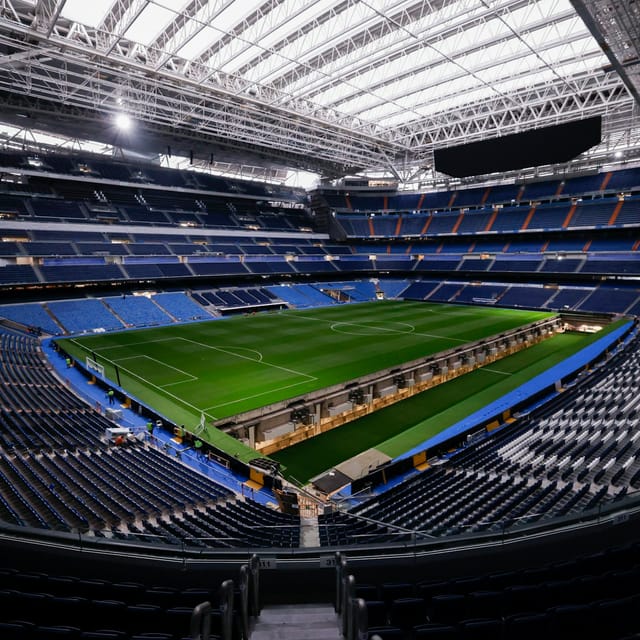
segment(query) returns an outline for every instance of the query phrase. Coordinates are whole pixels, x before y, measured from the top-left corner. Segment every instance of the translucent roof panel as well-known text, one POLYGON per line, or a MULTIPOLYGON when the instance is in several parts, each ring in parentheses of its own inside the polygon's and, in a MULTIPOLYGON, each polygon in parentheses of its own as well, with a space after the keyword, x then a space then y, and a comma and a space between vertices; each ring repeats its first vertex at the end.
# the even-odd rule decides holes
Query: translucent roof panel
POLYGON ((61 12, 61 16, 75 22, 94 28, 101 24, 114 3, 115 0, 67 0, 64 4, 61 12))
POLYGON ((153 42, 167 27, 175 19, 190 0, 155 0, 146 6, 125 33, 125 37, 130 40, 147 46, 153 42))
MULTIPOLYGON (((455 0, 440 3, 412 0, 379 0, 375 3, 344 3, 337 0, 284 0, 272 3, 255 0, 209 0, 195 4, 189 0, 140 0, 128 4, 128 10, 145 6, 123 35, 129 40, 146 46, 160 42, 163 31, 168 34, 162 45, 167 53, 190 61, 199 58, 215 71, 241 75, 248 82, 278 87, 291 97, 303 98, 323 107, 362 117, 385 126, 404 112, 404 117, 418 117, 463 105, 473 96, 500 95, 499 83, 513 91, 546 77, 562 80, 559 69, 586 72, 604 63, 604 55, 568 0, 492 0, 455 0)), ((117 9, 113 0, 66 0, 62 15, 89 26, 102 24, 108 11, 117 9)))
MULTIPOLYGON (((364 42, 359 47, 352 47, 339 57, 327 57, 328 63, 319 68, 310 83, 306 77, 288 88, 294 92, 299 89, 317 92, 321 84, 326 84, 326 78, 335 78, 334 86, 344 79, 348 82, 354 82, 354 75, 360 75, 360 69, 384 71, 385 67, 392 76, 397 68, 406 68, 408 58, 413 57, 421 67, 443 57, 438 50, 427 46, 428 42, 452 31, 464 34, 464 25, 477 19, 480 12, 479 5, 471 7, 469 2, 445 3, 443 8, 418 18, 406 28, 390 28, 376 37, 364 42)), ((358 34, 364 26, 349 33, 344 35, 343 40, 358 38, 358 34)), ((320 102, 324 102, 324 97, 319 97, 320 102)))
POLYGON ((180 57, 188 60, 192 60, 201 55, 201 53, 210 47, 212 43, 216 41, 223 33, 209 26, 200 29, 197 34, 192 37, 182 46, 177 50, 176 54, 180 57))
MULTIPOLYGON (((268 83, 279 75, 308 62, 314 54, 355 34, 359 31, 362 18, 362 7, 352 6, 338 13, 328 16, 311 31, 300 34, 289 43, 278 49, 271 57, 248 70, 247 75, 253 79, 268 83)), ((323 7, 327 9, 334 6, 336 2, 325 2, 323 7)), ((308 70, 312 72, 312 66, 308 70)))
POLYGON ((233 56, 223 65, 222 70, 228 73, 232 73, 240 69, 255 57, 259 56, 300 27, 308 23, 331 6, 334 0, 286 0, 275 10, 280 14, 287 17, 283 22, 273 21, 266 19, 262 22, 257 22, 242 33, 240 38, 247 43, 240 51, 235 51, 233 56))
POLYGON ((434 37, 433 31, 423 37, 422 29, 437 22, 442 17, 432 13, 429 18, 372 43, 371 59, 375 59, 374 45, 378 45, 377 55, 381 62, 376 65, 367 64, 361 58, 364 48, 351 55, 351 69, 341 60, 343 67, 324 68, 307 78, 307 89, 324 84, 327 88, 314 94, 312 99, 319 104, 374 121, 383 126, 392 125, 398 111, 417 110, 414 114, 403 113, 402 118, 424 116, 425 99, 428 95, 428 114, 466 104, 470 100, 498 96, 504 91, 514 91, 539 82, 561 79, 563 74, 584 72, 600 68, 605 59, 598 45, 572 11, 569 3, 561 0, 544 0, 535 6, 525 5, 508 12, 479 15, 477 2, 449 3, 447 9, 449 17, 464 4, 469 10, 474 4, 476 11, 467 29, 444 29, 440 38, 434 37), (380 51, 384 43, 390 53, 385 58, 380 51), (558 22, 553 21, 553 14, 558 14, 558 22), (338 73, 342 73, 343 81, 336 78, 338 73), (416 30, 421 38, 413 37, 416 30))
MULTIPOLYGON (((234 0, 228 0, 225 4, 211 0, 197 12, 193 19, 198 23, 200 30, 181 47, 177 52, 180 57, 191 60, 201 55, 208 49, 215 45, 223 36, 229 32, 255 10, 256 6, 255 0, 238 3, 234 0), (211 17, 211 4, 216 5, 217 9, 211 17)), ((181 36, 179 31, 177 38, 181 36)), ((185 27, 183 31, 190 27, 185 27)))
MULTIPOLYGON (((116 107, 114 86, 136 87, 129 102, 133 117, 160 125, 176 121, 181 129, 230 140, 230 146, 258 147, 273 155, 300 158, 305 152, 341 170, 412 156, 415 144, 421 159, 438 135, 428 138, 434 128, 453 135, 492 135, 528 124, 537 125, 538 110, 560 120, 572 120, 594 111, 619 124, 628 119, 633 98, 621 64, 617 66, 582 18, 581 0, 45 0, 3 0, 23 8, 23 29, 39 29, 38 41, 61 71, 59 88, 43 56, 34 56, 22 88, 36 80, 34 94, 58 96, 68 90, 75 106, 93 106, 97 99, 105 112, 116 107), (94 49, 109 56, 100 59, 105 69, 89 88, 76 79, 90 77, 96 65, 94 49), (429 135, 413 135, 406 126, 429 135), (68 28, 69 21, 88 28, 68 28), (527 99, 537 106, 526 110, 527 99), (190 108, 194 96, 199 108, 190 108), (73 67, 73 77, 64 76, 73 67)), ((16 79, 0 68, 0 81, 11 87, 16 79)), ((24 73, 17 65, 10 73, 24 73)))

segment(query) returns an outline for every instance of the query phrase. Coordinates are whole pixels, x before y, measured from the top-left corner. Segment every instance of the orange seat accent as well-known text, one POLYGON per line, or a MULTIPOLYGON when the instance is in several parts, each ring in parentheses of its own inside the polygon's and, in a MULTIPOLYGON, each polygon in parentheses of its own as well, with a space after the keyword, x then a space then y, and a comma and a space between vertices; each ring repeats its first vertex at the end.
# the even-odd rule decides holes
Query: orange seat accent
POLYGON ((566 228, 568 227, 573 216, 577 208, 577 204, 573 204, 570 209, 563 223, 562 228, 566 228))
POLYGON ((489 220, 484 230, 485 231, 490 231, 492 226, 494 223, 499 211, 497 208, 494 208, 492 215, 489 220))
POLYGON ((457 220, 452 230, 452 233, 456 233, 461 223, 464 216, 464 212, 461 212, 459 215, 457 220))
POLYGON ((624 200, 619 200, 616 205, 612 214, 608 222, 610 226, 614 224, 617 218, 624 203, 624 200))
POLYGON ((521 228, 521 230, 526 230, 534 214, 536 209, 536 205, 533 205, 530 210, 521 228))

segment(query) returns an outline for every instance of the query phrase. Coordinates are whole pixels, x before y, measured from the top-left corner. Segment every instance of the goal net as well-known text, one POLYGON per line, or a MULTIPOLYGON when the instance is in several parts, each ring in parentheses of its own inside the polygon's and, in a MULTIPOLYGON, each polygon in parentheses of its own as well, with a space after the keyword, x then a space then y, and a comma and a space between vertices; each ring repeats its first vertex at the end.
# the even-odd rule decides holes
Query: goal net
POLYGON ((98 363, 90 357, 86 357, 86 366, 89 371, 95 371, 103 380, 105 375, 104 372, 104 366, 98 363))

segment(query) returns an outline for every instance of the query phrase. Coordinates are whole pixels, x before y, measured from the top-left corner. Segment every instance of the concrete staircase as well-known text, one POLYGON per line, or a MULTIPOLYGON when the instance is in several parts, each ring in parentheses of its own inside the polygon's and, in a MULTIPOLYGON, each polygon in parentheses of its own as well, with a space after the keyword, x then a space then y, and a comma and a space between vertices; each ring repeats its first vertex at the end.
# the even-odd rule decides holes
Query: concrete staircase
POLYGON ((293 604, 289 605, 273 605, 264 607, 253 627, 251 634, 251 640, 340 640, 342 636, 340 625, 340 620, 332 605, 324 604, 293 604))
POLYGON ((317 516, 309 517, 300 516, 300 547, 319 547, 320 544, 318 520, 317 516))

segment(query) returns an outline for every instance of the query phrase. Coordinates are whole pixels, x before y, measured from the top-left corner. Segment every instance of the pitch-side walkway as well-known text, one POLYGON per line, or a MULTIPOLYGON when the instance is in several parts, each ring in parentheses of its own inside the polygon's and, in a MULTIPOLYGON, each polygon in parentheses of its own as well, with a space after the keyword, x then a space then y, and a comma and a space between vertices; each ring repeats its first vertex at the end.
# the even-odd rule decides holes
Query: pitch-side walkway
MULTIPOLYGON (((246 496, 262 504, 276 505, 278 501, 272 491, 265 489, 254 491, 247 488, 243 483, 246 479, 223 466, 197 453, 191 446, 177 442, 174 433, 165 428, 155 428, 151 444, 163 449, 168 454, 177 457, 183 462, 215 481, 242 495, 246 496)), ((105 387, 97 384, 90 384, 83 372, 73 367, 67 368, 65 360, 53 347, 52 339, 45 339, 40 343, 44 353, 56 373, 77 394, 103 414, 110 407, 120 412, 115 422, 120 426, 128 427, 135 433, 146 433, 146 425, 149 417, 145 412, 139 413, 121 405, 109 406, 105 387)), ((116 385, 112 386, 117 392, 121 391, 116 385)))

